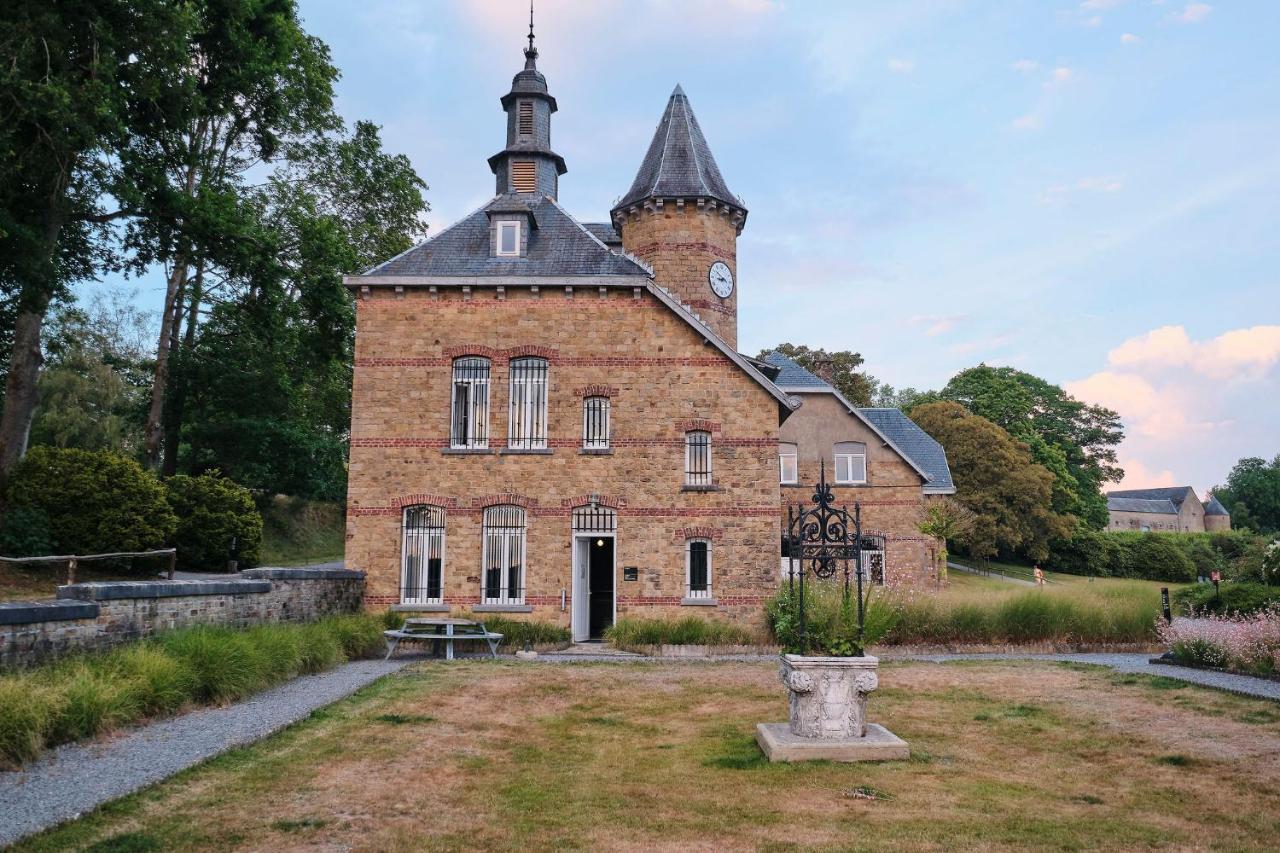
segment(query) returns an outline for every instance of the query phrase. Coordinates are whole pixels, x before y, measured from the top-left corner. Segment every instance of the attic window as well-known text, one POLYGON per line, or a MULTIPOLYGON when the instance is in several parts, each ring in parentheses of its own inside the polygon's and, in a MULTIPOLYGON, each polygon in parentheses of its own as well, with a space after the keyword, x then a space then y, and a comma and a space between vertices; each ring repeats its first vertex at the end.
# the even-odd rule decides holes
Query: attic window
POLYGON ((533 105, 531 101, 520 101, 518 107, 518 133, 522 136, 532 136, 534 132, 533 105))
POLYGON ((520 256, 520 221, 502 221, 497 223, 497 237, 496 256, 520 256))
POLYGON ((536 189, 536 164, 532 161, 515 161, 511 163, 512 177, 512 187, 516 193, 533 193, 536 189))

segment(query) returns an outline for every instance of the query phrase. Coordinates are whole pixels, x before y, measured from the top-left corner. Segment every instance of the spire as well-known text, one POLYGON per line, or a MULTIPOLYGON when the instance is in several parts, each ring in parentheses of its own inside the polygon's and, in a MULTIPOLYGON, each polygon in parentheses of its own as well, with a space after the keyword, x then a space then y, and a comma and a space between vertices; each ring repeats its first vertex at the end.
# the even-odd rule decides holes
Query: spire
POLYGON ((742 201, 727 187, 682 87, 676 84, 650 145, 631 187, 615 207, 616 211, 653 198, 714 200, 746 213, 742 201))
POLYGON ((529 46, 523 51, 526 58, 525 70, 536 70, 536 60, 538 56, 538 51, 534 44, 535 37, 534 32, 534 7, 533 0, 530 0, 530 18, 528 40, 529 46))
POLYGON ((556 99, 549 94, 546 78, 536 67, 538 51, 535 45, 533 5, 531 0, 528 45, 523 51, 525 58, 524 68, 514 76, 510 91, 500 99, 507 116, 506 144, 503 150, 489 158, 488 162, 495 175, 497 193, 534 193, 555 198, 558 190, 558 176, 567 172, 564 160, 550 148, 551 115, 557 110, 556 99))

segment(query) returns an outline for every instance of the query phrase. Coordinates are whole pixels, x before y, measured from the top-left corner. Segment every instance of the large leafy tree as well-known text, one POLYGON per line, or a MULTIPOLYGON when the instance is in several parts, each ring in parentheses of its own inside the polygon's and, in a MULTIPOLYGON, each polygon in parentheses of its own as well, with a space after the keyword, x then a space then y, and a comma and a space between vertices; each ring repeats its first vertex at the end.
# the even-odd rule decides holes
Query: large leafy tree
POLYGON ((1108 517, 1102 484, 1119 480, 1124 474, 1117 461, 1116 448, 1124 436, 1119 416, 1115 411, 1076 400, 1057 385, 1014 368, 980 365, 955 375, 938 396, 962 405, 971 412, 999 425, 1016 439, 1027 444, 1035 461, 1051 472, 1054 476, 1051 504, 1056 513, 1074 515, 1097 530, 1106 526, 1108 517))
POLYGON ((912 420, 944 446, 957 489, 955 499, 973 513, 972 526, 964 542, 974 556, 985 557, 1000 554, 1021 554, 1040 561, 1048 557, 1050 539, 1069 535, 1073 524, 1071 518, 1054 512, 1051 507, 1054 476, 1050 471, 1035 462, 1027 445, 1012 438, 1003 428, 953 402, 935 402, 916 407, 911 413, 912 420))
POLYGON ((124 212, 106 206, 121 184, 119 151, 139 128, 139 115, 165 109, 171 80, 181 64, 186 27, 185 4, 151 0, 9 0, 0 6, 0 289, 12 325, 7 325, 9 356, 0 429, 0 478, 13 469, 24 454, 36 406, 43 324, 51 302, 66 295, 69 284, 92 276, 112 260, 110 223, 124 212))
POLYGON ((870 406, 878 385, 878 381, 864 371, 857 370, 865 363, 863 357, 857 352, 847 351, 829 352, 823 348, 814 349, 804 345, 796 345, 784 342, 772 348, 761 351, 757 358, 764 359, 770 352, 777 351, 794 360, 803 367, 828 381, 847 399, 855 406, 870 406))
POLYGON ((1228 475, 1226 485, 1215 487, 1212 492, 1231 514, 1233 526, 1250 528, 1265 533, 1280 533, 1280 454, 1269 462, 1259 457, 1248 457, 1239 460, 1228 475))
POLYGON ((420 216, 427 208, 421 193, 426 187, 406 158, 384 153, 376 126, 362 121, 349 136, 332 135, 294 151, 295 157, 254 194, 260 237, 271 249, 247 277, 229 280, 194 341, 176 364, 177 388, 187 401, 183 433, 187 468, 195 472, 215 467, 251 488, 338 500, 345 491, 345 454, 349 423, 354 311, 341 279, 343 273, 362 269, 408 248, 424 231, 420 216))

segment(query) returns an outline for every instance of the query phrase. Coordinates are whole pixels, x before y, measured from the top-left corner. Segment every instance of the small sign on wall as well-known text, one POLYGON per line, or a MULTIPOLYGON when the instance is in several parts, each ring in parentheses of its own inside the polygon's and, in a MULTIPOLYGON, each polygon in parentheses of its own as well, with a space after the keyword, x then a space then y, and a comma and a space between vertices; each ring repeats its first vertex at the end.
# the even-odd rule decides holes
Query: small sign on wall
POLYGON ((638 581, 638 567, 632 566, 626 566, 623 570, 623 577, 624 581, 638 581))

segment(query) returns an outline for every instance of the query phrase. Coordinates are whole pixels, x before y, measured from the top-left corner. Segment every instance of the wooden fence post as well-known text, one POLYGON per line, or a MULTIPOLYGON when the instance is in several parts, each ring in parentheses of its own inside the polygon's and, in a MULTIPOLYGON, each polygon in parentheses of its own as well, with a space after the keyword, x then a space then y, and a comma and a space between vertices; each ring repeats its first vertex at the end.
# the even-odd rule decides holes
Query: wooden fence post
POLYGON ((67 568, 67 584, 72 585, 76 583, 77 560, 75 556, 68 559, 67 568))
POLYGON ((176 548, 170 555, 168 575, 168 580, 174 580, 176 569, 176 548))

